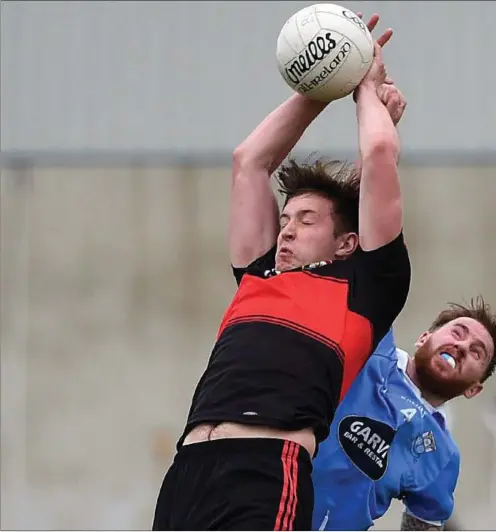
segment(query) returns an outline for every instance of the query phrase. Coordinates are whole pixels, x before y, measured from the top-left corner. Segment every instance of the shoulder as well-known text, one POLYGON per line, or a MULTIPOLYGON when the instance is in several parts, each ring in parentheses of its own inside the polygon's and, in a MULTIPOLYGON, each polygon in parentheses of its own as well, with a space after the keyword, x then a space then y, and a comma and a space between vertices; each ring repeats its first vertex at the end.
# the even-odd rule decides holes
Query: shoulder
POLYGON ((368 292, 378 286, 381 290, 388 289, 394 292, 408 290, 411 279, 411 265, 409 256, 402 233, 395 240, 384 246, 371 251, 364 251, 359 249, 352 258, 357 277, 362 283, 362 285, 366 284, 368 292))
POLYGON ((232 266, 233 273, 238 285, 240 284, 242 279, 245 274, 253 275, 259 277, 264 277, 267 271, 273 269, 275 265, 276 246, 273 246, 264 254, 245 267, 232 266))
POLYGON ((393 329, 392 327, 385 335, 379 343, 375 350, 373 354, 385 356, 397 359, 397 353, 399 350, 396 345, 393 329))
POLYGON ((350 260, 356 273, 356 278, 361 285, 360 293, 366 298, 377 297, 378 291, 382 294, 387 293, 389 299, 405 299, 409 289, 411 278, 411 266, 409 256, 402 232, 396 239, 380 248, 369 251, 357 250, 350 260))
POLYGON ((396 238, 380 247, 370 250, 365 251, 360 248, 360 253, 356 256, 362 260, 376 260, 386 258, 391 258, 397 256, 404 258, 408 258, 408 248, 407 248, 403 231, 401 231, 396 238))

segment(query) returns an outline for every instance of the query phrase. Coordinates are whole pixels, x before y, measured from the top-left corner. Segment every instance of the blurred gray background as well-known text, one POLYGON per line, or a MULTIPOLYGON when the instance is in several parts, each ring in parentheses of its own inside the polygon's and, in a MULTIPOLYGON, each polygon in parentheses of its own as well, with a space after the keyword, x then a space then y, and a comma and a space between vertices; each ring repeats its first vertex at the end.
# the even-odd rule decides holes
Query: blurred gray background
MULTIPOLYGON (((272 109, 291 94, 276 69, 275 45, 279 29, 294 12, 312 2, 1 2, 1 234, 1 529, 150 529, 156 495, 183 426, 193 389, 205 366, 223 312, 235 289, 227 257, 226 235, 231 151, 272 109)), ((496 116, 494 65, 496 2, 369 2, 342 2, 349 9, 381 13, 380 30, 392 26, 396 33, 384 53, 389 72, 410 103, 400 128, 404 147, 401 172, 406 208, 405 228, 413 264, 413 282, 409 300, 396 328, 400 346, 411 351, 414 341, 448 300, 462 301, 480 293, 496 306, 495 280, 496 116)), ((456 521, 463 530, 496 528, 496 378, 492 378, 480 398, 454 401, 450 414, 462 454, 462 471, 456 495, 456 521)), ((308 129, 296 152, 354 157, 357 142, 353 103, 350 98, 335 103, 308 129)), ((400 503, 375 525, 380 529, 399 529, 400 503)))

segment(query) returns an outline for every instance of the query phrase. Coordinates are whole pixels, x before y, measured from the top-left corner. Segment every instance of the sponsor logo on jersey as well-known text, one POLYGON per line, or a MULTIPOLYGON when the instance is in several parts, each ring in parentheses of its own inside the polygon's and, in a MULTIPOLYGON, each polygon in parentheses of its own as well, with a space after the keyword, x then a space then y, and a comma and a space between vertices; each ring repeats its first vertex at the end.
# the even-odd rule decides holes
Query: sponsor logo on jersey
POLYGON ((338 428, 338 438, 341 446, 346 454, 357 468, 374 481, 378 481, 385 474, 388 464, 389 451, 396 432, 392 427, 382 422, 367 417, 353 416, 347 416, 340 421, 338 428))

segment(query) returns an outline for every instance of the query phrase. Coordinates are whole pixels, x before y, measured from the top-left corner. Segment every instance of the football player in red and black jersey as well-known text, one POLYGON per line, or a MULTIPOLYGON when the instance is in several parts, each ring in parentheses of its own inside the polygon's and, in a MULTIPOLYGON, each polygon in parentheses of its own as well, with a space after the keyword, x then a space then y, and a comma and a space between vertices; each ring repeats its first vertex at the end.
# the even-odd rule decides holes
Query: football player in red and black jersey
MULTIPOLYGON (((229 244, 234 274, 239 287, 223 318, 208 365, 196 389, 186 425, 174 461, 165 478, 158 498, 153 529, 160 530, 311 530, 313 506, 312 461, 320 442, 327 437, 337 404, 405 304, 410 285, 410 263, 402 232, 402 202, 398 175, 399 139, 392 116, 403 113, 405 102, 396 87, 388 85, 380 50, 393 34, 389 29, 376 41, 373 65, 355 92, 361 169, 337 162, 299 165, 293 161, 281 168, 277 176, 286 200, 280 216, 269 180, 313 120, 324 110, 326 104, 295 94, 268 116, 234 152, 229 244)), ((368 26, 373 30, 379 17, 372 17, 368 26)))

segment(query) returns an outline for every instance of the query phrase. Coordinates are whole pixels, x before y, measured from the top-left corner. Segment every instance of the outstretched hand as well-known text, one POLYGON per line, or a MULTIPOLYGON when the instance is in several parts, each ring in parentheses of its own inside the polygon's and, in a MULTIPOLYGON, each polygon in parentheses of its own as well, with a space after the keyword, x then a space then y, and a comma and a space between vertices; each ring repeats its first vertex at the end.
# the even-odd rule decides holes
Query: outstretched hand
MULTIPOLYGON (((376 89, 378 97, 388 110, 392 120, 395 125, 400 121, 407 104, 403 95, 394 84, 393 80, 389 78, 382 58, 382 47, 389 42, 393 34, 393 29, 388 29, 374 41, 374 58, 370 68, 360 85, 372 83, 376 89)), ((367 27, 371 33, 376 27, 380 18, 378 14, 373 14, 367 23, 367 27)), ((360 11, 356 14, 363 19, 363 14, 360 11)))
MULTIPOLYGON (((376 40, 381 48, 389 41, 393 34, 392 29, 388 29, 376 40)), ((371 32, 375 29, 378 23, 380 18, 378 14, 373 14, 369 20, 367 24, 367 29, 371 32)), ((357 14, 359 18, 363 19, 363 13, 359 12, 357 14)))
MULTIPOLYGON (((376 89, 384 83, 392 83, 387 76, 386 69, 382 59, 382 47, 389 42, 393 34, 393 29, 388 29, 374 41, 374 56, 371 67, 360 84, 364 84, 373 83, 376 89)), ((367 27, 371 33, 376 27, 380 18, 378 14, 373 14, 367 23, 367 27)), ((361 12, 356 14, 362 19, 363 15, 361 12)))

